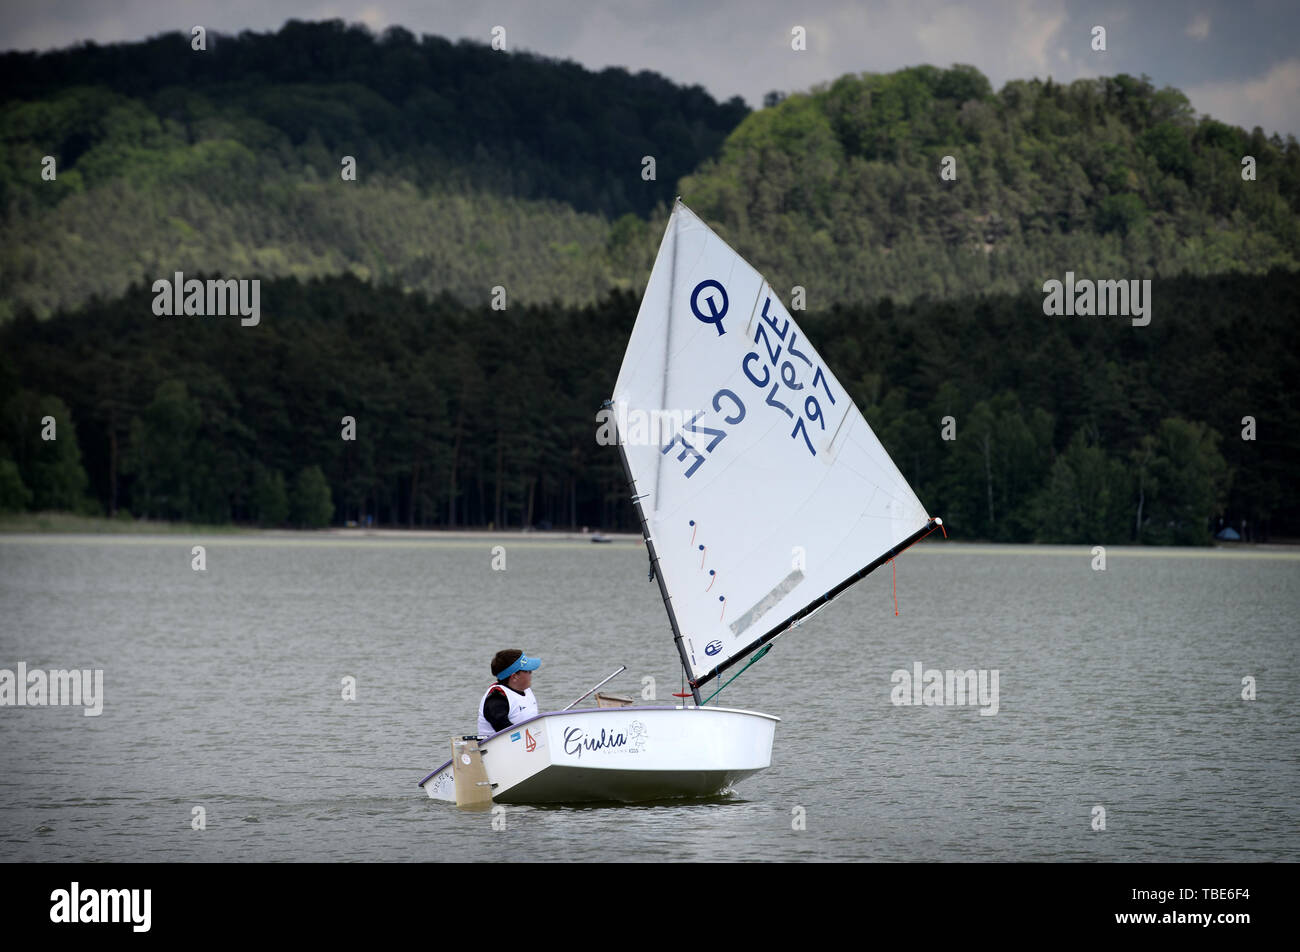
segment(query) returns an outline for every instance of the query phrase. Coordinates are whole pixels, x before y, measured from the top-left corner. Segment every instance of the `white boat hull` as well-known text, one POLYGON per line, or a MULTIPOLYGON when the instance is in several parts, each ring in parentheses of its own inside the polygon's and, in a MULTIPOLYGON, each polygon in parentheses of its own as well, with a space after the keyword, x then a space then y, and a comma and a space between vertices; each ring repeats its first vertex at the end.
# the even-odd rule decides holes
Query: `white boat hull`
MULTIPOLYGON (((606 709, 587 709, 541 714, 480 742, 485 770, 492 785, 493 801, 501 803, 532 803, 602 801, 638 801, 715 795, 769 765, 777 717, 761 713, 727 708, 627 707, 606 709)), ((456 802, 452 765, 450 760, 419 783, 432 799, 456 802)))

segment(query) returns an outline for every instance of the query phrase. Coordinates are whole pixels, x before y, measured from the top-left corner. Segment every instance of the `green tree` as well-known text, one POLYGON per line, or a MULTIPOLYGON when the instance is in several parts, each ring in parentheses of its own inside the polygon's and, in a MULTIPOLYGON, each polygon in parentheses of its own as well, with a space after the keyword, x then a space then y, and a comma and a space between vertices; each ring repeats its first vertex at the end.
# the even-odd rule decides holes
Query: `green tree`
POLYGON ((332 518, 334 509, 329 485, 320 467, 315 465, 304 468, 299 474, 295 484, 292 502, 292 521, 299 527, 312 529, 326 527, 332 518))
POLYGON ((1172 122, 1166 120, 1151 128, 1139 139, 1141 148, 1152 156, 1163 171, 1181 174, 1186 173, 1192 164, 1193 156, 1187 132, 1172 122))
POLYGON ((289 503, 283 475, 280 471, 259 467, 254 478, 252 494, 252 507, 254 516, 261 526, 272 527, 282 525, 289 516, 289 503))
POLYGON ((1230 481, 1229 469, 1218 449, 1220 437, 1203 423, 1167 417, 1161 423, 1154 442, 1154 457, 1149 465, 1157 487, 1149 497, 1150 515, 1142 529, 1143 541, 1189 545, 1209 544, 1211 540, 1211 520, 1217 513, 1230 481))
POLYGON ((1115 231, 1125 235, 1139 226, 1146 216, 1147 209, 1140 196, 1130 193, 1107 196, 1100 204, 1097 215, 1097 229, 1103 233, 1115 231))
POLYGON ((32 494, 23 483, 16 463, 10 459, 0 459, 0 512, 24 511, 32 501, 32 494))
POLYGON ((1130 478, 1122 463, 1109 457, 1100 446, 1092 445, 1081 429, 1074 435, 1067 449, 1054 462, 1047 485, 1036 499, 1034 507, 1038 515, 1038 537, 1056 541, 1086 543, 1116 543, 1128 541, 1130 534, 1127 522, 1130 478))
POLYGON ((126 468, 135 478, 131 507, 137 514, 169 519, 191 518, 193 501, 193 467, 195 443, 202 416, 201 405, 189 395, 185 382, 173 379, 160 384, 142 417, 133 418, 130 428, 130 447, 126 468))
POLYGON ((1008 392, 986 401, 980 401, 966 414, 956 414, 957 439, 949 444, 951 451, 941 496, 956 525, 965 535, 1009 542, 1032 534, 1036 522, 1032 501, 1049 469, 1052 442, 1053 420, 1041 407, 1026 413, 1016 394, 1008 392))
POLYGON ((87 477, 82 464, 76 431, 69 408, 60 398, 24 390, 17 393, 8 401, 5 410, 5 434, 0 440, 11 447, 21 484, 31 492, 30 506, 36 510, 92 511, 95 507, 86 497, 87 477), (48 432, 53 439, 44 438, 48 432))

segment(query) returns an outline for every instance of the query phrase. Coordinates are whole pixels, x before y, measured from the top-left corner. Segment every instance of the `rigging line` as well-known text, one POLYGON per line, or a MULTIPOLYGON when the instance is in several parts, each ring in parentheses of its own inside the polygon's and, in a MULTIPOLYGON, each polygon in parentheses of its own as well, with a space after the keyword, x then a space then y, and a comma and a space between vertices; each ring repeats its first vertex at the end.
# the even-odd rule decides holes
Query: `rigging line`
POLYGON ((937 517, 928 517, 930 521, 930 528, 925 534, 920 536, 898 551, 896 554, 901 554, 913 545, 927 537, 937 528, 942 529, 945 540, 947 538, 946 529, 941 519, 937 517))
POLYGON ((802 618, 798 619, 793 622, 783 631, 773 637, 772 642, 788 631, 796 629, 800 627, 818 613, 827 607, 831 602, 826 601, 821 604, 812 612, 802 618))
POLYGON ((711 701, 751 666, 766 655, 773 646, 771 641, 762 647, 757 653, 752 656, 747 664, 738 672, 709 696, 710 697, 704 701, 705 705, 711 701))
MULTIPOLYGON (((937 528, 942 529, 944 538, 947 539, 946 529, 941 519, 935 519, 931 516, 931 520, 934 524, 927 533, 915 541, 918 542, 927 537, 937 528)), ((893 568, 893 595, 895 607, 895 616, 899 616, 896 587, 896 557, 889 559, 893 568)), ((911 547, 911 544, 898 553, 901 554, 911 547)))

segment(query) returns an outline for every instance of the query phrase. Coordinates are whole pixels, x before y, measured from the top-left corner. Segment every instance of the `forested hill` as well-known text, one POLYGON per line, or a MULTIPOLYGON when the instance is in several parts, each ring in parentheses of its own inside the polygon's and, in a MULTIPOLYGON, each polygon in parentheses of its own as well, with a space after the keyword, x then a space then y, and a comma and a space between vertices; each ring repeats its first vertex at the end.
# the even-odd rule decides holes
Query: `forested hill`
POLYGON ((844 303, 1022 292, 1068 270, 1097 279, 1293 269, 1300 260, 1300 148, 1195 116, 1181 93, 1126 76, 1074 82, 1015 81, 996 94, 974 69, 918 67, 886 75, 850 76, 754 113, 653 74, 610 69, 595 74, 574 64, 390 29, 381 36, 333 22, 290 22, 276 34, 209 35, 203 52, 179 32, 132 44, 0 57, 0 322, 29 307, 40 317, 179 271, 247 277, 351 275, 483 305, 500 285, 513 303, 591 305, 615 289, 637 291, 646 281, 668 202, 677 193, 766 273, 783 296, 801 284, 813 309, 844 303), (343 156, 356 158, 356 181, 342 179, 343 156), (954 158, 955 180, 940 178, 943 156, 954 158), (56 179, 41 176, 44 156, 56 159, 56 179), (1245 155, 1255 160, 1254 180, 1241 178, 1245 155), (646 155, 654 158, 654 178, 644 176, 646 155))
POLYGON ((673 199, 676 182, 714 152, 749 110, 739 98, 720 105, 701 88, 677 85, 657 74, 610 68, 594 74, 576 64, 391 29, 377 38, 362 27, 292 21, 275 34, 208 35, 206 51, 193 50, 190 35, 172 33, 139 43, 0 55, 0 239, 7 252, 0 267, 0 320, 27 304, 43 315, 175 270, 272 276, 347 273, 482 301, 496 284, 523 300, 591 301, 650 264, 623 251, 633 235, 650 244, 636 224, 673 199), (42 157, 57 159, 57 179, 42 179, 42 157), (342 180, 343 156, 356 159, 356 181, 342 180), (645 155, 655 158, 654 177, 643 174, 645 155), (632 215, 619 231, 609 222, 632 215))
MULTIPOLYGON (((337 176, 341 155, 353 155, 366 177, 381 174, 404 179, 423 189, 438 186, 479 188, 520 198, 560 200, 583 212, 648 215, 657 204, 672 201, 676 180, 696 167, 750 111, 739 97, 720 105, 699 86, 680 86, 655 73, 609 68, 594 74, 574 62, 490 49, 486 44, 415 35, 396 26, 376 37, 364 27, 336 22, 288 22, 277 34, 208 35, 204 51, 193 50, 191 36, 173 32, 139 43, 79 47, 41 54, 0 54, 0 86, 6 111, 6 141, 15 134, 61 158, 61 168, 79 168, 87 186, 160 159, 183 161, 175 152, 198 143, 241 145, 255 153, 272 150, 285 171, 297 172, 303 162, 314 162, 318 173, 337 176), (643 155, 653 155, 664 173, 649 181, 640 175, 643 155)), ((31 194, 41 180, 11 155, 3 188, 31 194)))
POLYGON ((1067 271, 1110 278, 1253 273, 1300 264, 1300 146, 1256 130, 1249 134, 1207 117, 1197 118, 1184 94, 1124 75, 1070 83, 1013 81, 996 94, 974 68, 921 66, 886 75, 849 76, 753 114, 727 139, 722 155, 680 185, 683 198, 784 292, 795 284, 807 287, 810 307, 889 296, 899 299, 960 296, 975 290, 1017 293, 1067 271), (1243 179, 1243 158, 1253 158, 1253 180, 1243 179))

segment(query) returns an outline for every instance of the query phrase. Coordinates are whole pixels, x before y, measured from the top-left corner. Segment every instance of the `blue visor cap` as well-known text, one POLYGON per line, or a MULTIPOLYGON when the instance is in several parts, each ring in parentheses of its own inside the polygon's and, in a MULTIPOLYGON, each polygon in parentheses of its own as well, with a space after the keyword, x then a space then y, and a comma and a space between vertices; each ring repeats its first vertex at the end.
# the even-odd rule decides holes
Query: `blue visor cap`
POLYGON ((521 655, 517 660, 497 675, 497 680, 502 681, 506 680, 515 673, 519 671, 533 671, 539 668, 541 664, 541 659, 537 658, 530 658, 525 655, 521 655))

